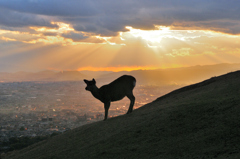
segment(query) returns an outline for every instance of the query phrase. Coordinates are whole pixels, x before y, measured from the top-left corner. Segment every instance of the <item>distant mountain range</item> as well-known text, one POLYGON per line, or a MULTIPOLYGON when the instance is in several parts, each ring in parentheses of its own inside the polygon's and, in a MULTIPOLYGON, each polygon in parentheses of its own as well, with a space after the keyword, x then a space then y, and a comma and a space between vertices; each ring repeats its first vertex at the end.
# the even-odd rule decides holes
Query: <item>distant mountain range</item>
MULTIPOLYGON (((42 158, 47 159, 51 158, 64 159, 73 159, 86 158, 90 159, 101 158, 112 158, 116 159, 129 158, 133 159, 146 158, 178 159, 207 158, 212 158, 223 159, 227 158, 236 159, 240 158, 240 134, 239 136, 240 128, 240 100, 239 96, 240 92, 240 71, 236 71, 222 76, 211 78, 202 82, 184 87, 165 95, 146 105, 134 110, 131 114, 124 115, 82 126, 46 140, 30 146, 21 150, 9 153, 2 157, 6 159, 35 159, 42 158)), ((205 70, 200 67, 197 67, 193 70, 205 70)), ((195 76, 199 72, 193 72, 195 76)))
POLYGON ((240 64, 219 64, 215 65, 195 66, 189 67, 175 68, 152 70, 140 70, 128 72, 102 72, 84 71, 78 72, 80 71, 63 71, 59 72, 49 71, 43 71, 34 73, 28 72, 24 72, 8 73, 4 72, 0 73, 0 82, 12 82, 33 81, 79 81, 85 79, 83 78, 90 79, 95 78, 99 84, 110 82, 120 76, 124 74, 129 74, 135 76, 138 84, 159 85, 175 85, 173 84, 183 85, 195 83, 211 77, 216 76, 230 72, 237 71, 235 70, 240 70, 240 64))
POLYGON ((33 81, 76 81, 81 80, 86 76, 81 73, 77 71, 63 71, 59 72, 49 71, 43 71, 34 73, 27 72, 23 72, 9 73, 3 72, 5 73, 0 73, 0 81, 3 82, 14 82, 33 81))

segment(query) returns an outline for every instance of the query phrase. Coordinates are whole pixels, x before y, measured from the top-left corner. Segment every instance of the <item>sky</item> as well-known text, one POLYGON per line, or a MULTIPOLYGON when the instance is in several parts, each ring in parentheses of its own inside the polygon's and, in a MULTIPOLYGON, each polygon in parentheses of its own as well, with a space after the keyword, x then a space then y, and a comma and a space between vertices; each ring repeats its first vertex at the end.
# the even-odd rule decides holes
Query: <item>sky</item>
POLYGON ((69 70, 112 71, 151 70, 151 69, 185 67, 199 65, 209 65, 223 63, 239 63, 240 59, 240 1, 236 0, 150 0, 123 0, 119 1, 105 0, 4 0, 0 0, 0 72, 9 72, 28 71, 33 72, 47 70, 64 71, 69 70))

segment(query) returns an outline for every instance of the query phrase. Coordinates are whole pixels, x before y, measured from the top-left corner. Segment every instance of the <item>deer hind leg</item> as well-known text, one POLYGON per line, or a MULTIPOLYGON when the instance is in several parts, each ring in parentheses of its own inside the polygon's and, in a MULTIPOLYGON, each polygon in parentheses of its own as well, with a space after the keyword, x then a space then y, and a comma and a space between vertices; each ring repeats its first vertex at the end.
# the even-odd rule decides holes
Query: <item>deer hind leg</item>
POLYGON ((107 120, 109 107, 110 107, 110 102, 105 102, 107 103, 104 103, 105 114, 104 121, 107 120))
POLYGON ((132 93, 129 95, 126 96, 130 99, 130 105, 128 110, 127 113, 128 114, 132 112, 135 101, 135 98, 133 94, 132 93))

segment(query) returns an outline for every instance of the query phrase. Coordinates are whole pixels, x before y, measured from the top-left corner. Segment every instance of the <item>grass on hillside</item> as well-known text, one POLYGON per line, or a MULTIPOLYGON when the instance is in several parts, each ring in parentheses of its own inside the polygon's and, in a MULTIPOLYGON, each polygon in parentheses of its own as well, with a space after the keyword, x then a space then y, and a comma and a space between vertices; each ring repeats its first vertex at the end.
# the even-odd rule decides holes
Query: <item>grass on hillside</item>
POLYGON ((83 126, 50 139, 13 153, 5 157, 13 159, 28 158, 44 158, 48 159, 59 158, 114 158, 165 158, 163 159, 190 158, 230 158, 232 159, 240 157, 240 103, 240 71, 213 78, 206 81, 179 89, 157 99, 153 102, 133 111, 133 113, 109 119, 104 122, 102 121, 83 126))

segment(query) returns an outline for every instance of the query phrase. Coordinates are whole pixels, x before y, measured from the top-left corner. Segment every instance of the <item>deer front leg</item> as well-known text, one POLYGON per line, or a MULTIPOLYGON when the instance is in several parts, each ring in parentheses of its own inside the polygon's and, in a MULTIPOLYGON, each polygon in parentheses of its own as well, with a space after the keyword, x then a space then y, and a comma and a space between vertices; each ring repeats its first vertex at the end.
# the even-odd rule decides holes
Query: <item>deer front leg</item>
POLYGON ((128 110, 127 113, 128 114, 132 112, 135 101, 135 98, 133 94, 127 96, 130 100, 130 105, 128 110))
POLYGON ((110 107, 110 102, 105 102, 107 103, 104 103, 105 114, 104 121, 107 120, 109 107, 110 107))

